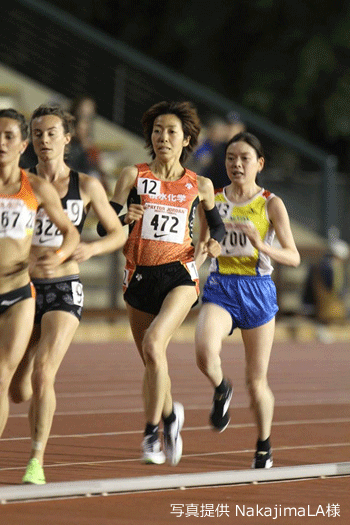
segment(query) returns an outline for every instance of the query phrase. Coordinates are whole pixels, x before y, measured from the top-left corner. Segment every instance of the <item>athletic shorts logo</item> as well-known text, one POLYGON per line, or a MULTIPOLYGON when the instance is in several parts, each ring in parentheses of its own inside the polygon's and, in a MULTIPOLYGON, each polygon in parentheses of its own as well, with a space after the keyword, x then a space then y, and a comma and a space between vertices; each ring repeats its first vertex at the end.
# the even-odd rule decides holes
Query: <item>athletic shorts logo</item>
POLYGON ((0 305, 3 306, 10 306, 19 301, 23 298, 22 297, 18 297, 12 300, 5 300, 1 301, 0 305))

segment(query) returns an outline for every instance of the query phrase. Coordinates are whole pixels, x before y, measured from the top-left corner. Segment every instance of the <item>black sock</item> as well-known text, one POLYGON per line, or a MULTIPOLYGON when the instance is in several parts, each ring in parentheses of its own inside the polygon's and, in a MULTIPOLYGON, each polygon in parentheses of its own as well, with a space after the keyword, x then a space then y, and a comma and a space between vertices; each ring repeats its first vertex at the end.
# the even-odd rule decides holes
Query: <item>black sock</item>
POLYGON ((223 394, 226 393, 228 387, 226 382, 224 378, 221 383, 215 388, 215 392, 219 394, 223 394))
POLYGON ((173 409, 171 413, 169 416, 161 418, 163 419, 163 421, 164 425, 168 426, 173 423, 176 419, 176 417, 173 409))
POLYGON ((147 423, 145 429, 144 435, 147 436, 153 436, 155 442, 158 438, 158 433, 159 427, 158 425, 154 425, 150 423, 147 423))
POLYGON ((266 440, 262 441, 263 440, 258 439, 256 449, 257 447, 257 451, 262 452, 269 452, 269 451, 271 448, 269 436, 266 440))

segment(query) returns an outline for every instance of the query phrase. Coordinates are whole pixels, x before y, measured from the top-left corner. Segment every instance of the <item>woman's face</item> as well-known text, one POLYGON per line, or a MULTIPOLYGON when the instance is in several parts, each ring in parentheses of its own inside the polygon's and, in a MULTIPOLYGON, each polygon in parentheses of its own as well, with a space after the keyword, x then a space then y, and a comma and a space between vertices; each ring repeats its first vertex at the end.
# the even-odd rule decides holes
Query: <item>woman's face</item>
POLYGON ((165 162, 172 159, 180 159, 183 148, 189 145, 190 137, 184 137, 184 134, 181 121, 175 114, 164 114, 157 117, 154 121, 151 139, 154 152, 157 157, 165 162))
POLYGON ((44 160, 52 160, 61 156, 63 159, 65 147, 70 141, 70 134, 65 134, 62 121, 57 115, 46 115, 34 119, 31 124, 32 140, 35 152, 39 159, 44 160))
POLYGON ((18 163, 21 153, 23 153, 27 145, 27 140, 22 139, 20 126, 18 121, 14 119, 6 117, 2 117, 0 120, 0 165, 5 165, 14 162, 18 163))
POLYGON ((227 149, 225 161, 226 171, 231 182, 235 182, 240 184, 254 182, 258 173, 263 169, 264 163, 264 157, 259 158, 255 149, 244 141, 238 141, 229 145, 227 149))

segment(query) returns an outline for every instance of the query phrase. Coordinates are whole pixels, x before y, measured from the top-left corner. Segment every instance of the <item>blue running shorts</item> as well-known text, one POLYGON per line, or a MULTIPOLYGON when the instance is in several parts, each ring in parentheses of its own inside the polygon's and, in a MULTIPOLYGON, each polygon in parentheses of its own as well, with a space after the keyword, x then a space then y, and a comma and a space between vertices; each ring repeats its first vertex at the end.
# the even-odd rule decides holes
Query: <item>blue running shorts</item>
POLYGON ((270 275, 262 276, 249 276, 233 274, 227 275, 214 272, 209 275, 203 289, 202 303, 213 303, 223 308, 231 315, 232 321, 232 328, 229 335, 231 335, 235 328, 246 329, 252 329, 267 323, 275 316, 278 310, 276 291, 275 285, 270 275))

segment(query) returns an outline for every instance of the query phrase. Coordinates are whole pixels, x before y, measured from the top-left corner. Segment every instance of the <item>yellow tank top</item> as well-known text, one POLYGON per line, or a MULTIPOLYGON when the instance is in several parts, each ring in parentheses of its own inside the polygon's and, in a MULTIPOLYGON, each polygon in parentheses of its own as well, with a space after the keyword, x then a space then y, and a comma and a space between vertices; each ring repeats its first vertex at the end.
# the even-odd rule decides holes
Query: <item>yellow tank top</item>
POLYGON ((267 202, 276 195, 266 190, 262 189, 250 200, 246 202, 237 204, 227 199, 225 188, 216 190, 215 198, 215 202, 226 228, 226 234, 221 243, 222 251, 221 255, 217 258, 211 261, 210 271, 225 274, 232 274, 256 276, 269 275, 272 273, 273 269, 270 258, 253 247, 246 235, 237 229, 236 222, 248 221, 252 222, 256 227, 263 241, 267 244, 272 245, 275 232, 269 220, 267 209, 267 202))

